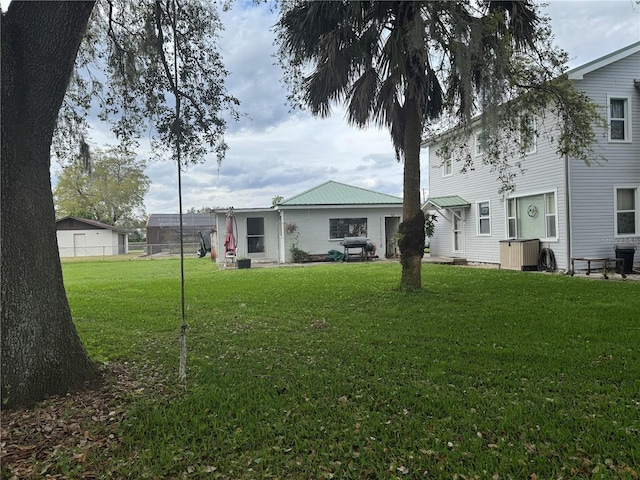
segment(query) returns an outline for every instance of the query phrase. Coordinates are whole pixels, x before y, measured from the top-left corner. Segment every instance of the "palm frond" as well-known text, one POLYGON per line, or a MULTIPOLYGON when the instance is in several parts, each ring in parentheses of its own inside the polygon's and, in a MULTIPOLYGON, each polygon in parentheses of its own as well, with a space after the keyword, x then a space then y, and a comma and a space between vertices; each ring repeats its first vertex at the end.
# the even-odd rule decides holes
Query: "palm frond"
POLYGON ((349 92, 350 101, 348 107, 348 115, 347 120, 351 123, 361 127, 365 126, 374 115, 378 90, 379 80, 377 72, 375 68, 371 67, 366 69, 363 75, 354 82, 349 92))

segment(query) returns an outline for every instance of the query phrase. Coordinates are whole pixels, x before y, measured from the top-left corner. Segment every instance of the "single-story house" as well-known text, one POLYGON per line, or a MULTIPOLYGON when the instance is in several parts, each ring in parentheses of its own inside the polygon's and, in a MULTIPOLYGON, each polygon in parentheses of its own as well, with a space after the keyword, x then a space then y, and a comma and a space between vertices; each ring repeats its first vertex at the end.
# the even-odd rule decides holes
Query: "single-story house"
POLYGON ((118 255, 128 253, 128 239, 127 230, 92 220, 77 218, 78 217, 67 216, 56 221, 57 239, 60 257, 102 256, 109 255, 118 255))
MULTIPOLYGON (((340 243, 347 237, 363 237, 376 246, 376 256, 396 256, 398 252, 394 237, 397 233, 402 216, 402 198, 332 181, 327 182, 286 199, 271 208, 233 209, 233 231, 237 244, 236 256, 265 261, 288 263, 293 261, 292 245, 311 255, 325 255, 332 250, 343 252, 344 248, 340 243)), ((220 263, 224 261, 227 214, 229 210, 216 210, 218 230, 214 243, 220 263)))
MULTIPOLYGON (((422 145, 428 149, 429 197, 422 208, 438 216, 430 246, 432 255, 459 257, 475 262, 509 264, 513 246, 528 258, 507 268, 532 267, 541 259, 546 266, 555 266, 561 270, 571 270, 571 258, 612 258, 616 256, 616 246, 627 253, 640 246, 640 41, 567 72, 576 87, 601 107, 609 126, 608 130, 596 126, 597 150, 606 160, 589 166, 578 159, 560 158, 546 136, 533 135, 527 144, 528 150, 522 162, 525 172, 517 177, 515 190, 506 195, 500 194, 496 173, 482 163, 483 149, 478 140, 480 136, 480 122, 474 138, 469 140, 475 168, 463 172, 451 158, 442 158, 438 154, 443 135, 428 139, 422 145)), ((535 119, 534 130, 556 128, 552 118, 535 119)), ((635 264, 640 263, 640 252, 635 253, 635 264)), ((576 269, 587 268, 584 262, 575 265, 576 269)))

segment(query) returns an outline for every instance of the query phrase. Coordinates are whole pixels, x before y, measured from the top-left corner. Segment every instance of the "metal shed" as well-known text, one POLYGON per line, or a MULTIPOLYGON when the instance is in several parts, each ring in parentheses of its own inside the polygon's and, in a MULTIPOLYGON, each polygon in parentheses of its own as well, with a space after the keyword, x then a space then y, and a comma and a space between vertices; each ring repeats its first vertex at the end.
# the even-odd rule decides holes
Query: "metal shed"
MULTIPOLYGON (((160 253, 165 249, 176 249, 180 242, 180 237, 179 214, 151 214, 147 219, 146 230, 147 254, 155 254, 160 253)), ((216 220, 214 214, 204 213, 189 213, 183 215, 183 240, 185 244, 194 244, 196 249, 199 244, 201 239, 199 233, 208 234, 216 227, 216 220)))

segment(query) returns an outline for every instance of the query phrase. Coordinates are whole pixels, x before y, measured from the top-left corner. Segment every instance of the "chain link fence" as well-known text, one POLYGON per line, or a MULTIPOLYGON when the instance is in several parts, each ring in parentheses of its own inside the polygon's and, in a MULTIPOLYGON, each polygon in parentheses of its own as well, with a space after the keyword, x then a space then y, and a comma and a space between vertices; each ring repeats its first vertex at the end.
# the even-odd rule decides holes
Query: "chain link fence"
MULTIPOLYGON (((60 258, 87 258, 108 260, 118 256, 159 258, 176 256, 180 255, 180 243, 160 244, 149 244, 142 242, 132 242, 128 244, 128 249, 123 246, 101 246, 79 247, 59 247, 60 258)), ((195 256, 200 247, 200 243, 184 243, 184 252, 185 256, 195 256)))

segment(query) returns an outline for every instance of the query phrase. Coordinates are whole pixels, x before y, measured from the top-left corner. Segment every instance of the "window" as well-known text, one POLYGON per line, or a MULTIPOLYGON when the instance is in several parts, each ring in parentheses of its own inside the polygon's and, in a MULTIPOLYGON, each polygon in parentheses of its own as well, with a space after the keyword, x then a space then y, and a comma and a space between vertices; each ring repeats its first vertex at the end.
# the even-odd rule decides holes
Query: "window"
POLYGON ((443 177, 450 176, 453 174, 453 170, 452 159, 448 158, 444 160, 443 167, 443 177))
POLYGON ((616 209, 615 229, 617 237, 618 236, 636 235, 637 230, 637 189, 633 188, 618 188, 616 191, 616 199, 615 197, 616 209))
POLYGON ((478 235, 491 235, 491 226, 490 209, 490 205, 488 201, 484 202, 477 202, 477 229, 478 235))
POLYGON ((350 237, 367 236, 367 218, 342 218, 338 219, 329 219, 329 239, 342 239, 345 237, 350 237))
POLYGON ((553 238, 557 237, 556 226, 556 216, 555 195, 551 193, 552 194, 545 194, 545 211, 546 233, 546 238, 553 238))
POLYGON ((549 192, 540 194, 507 199, 507 234, 508 238, 532 239, 536 238, 541 239, 553 239, 557 238, 557 214, 556 197, 555 192, 549 192))
POLYGON ((517 226, 516 203, 516 198, 512 198, 508 199, 507 208, 508 237, 509 238, 518 238, 517 226))
POLYGON ((475 134, 475 156, 481 156, 484 154, 483 143, 484 139, 482 137, 481 131, 475 134))
POLYGON ((629 114, 630 110, 629 105, 629 99, 625 98, 609 98, 609 141, 631 141, 631 119, 629 114))
POLYGON ((264 239, 265 234, 264 227, 264 218, 260 217, 254 218, 247 218, 247 253, 263 253, 265 244, 264 239))
POLYGON ((526 154, 534 153, 536 150, 536 140, 537 136, 535 119, 529 116, 522 117, 521 124, 520 141, 522 150, 526 154))

